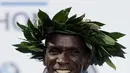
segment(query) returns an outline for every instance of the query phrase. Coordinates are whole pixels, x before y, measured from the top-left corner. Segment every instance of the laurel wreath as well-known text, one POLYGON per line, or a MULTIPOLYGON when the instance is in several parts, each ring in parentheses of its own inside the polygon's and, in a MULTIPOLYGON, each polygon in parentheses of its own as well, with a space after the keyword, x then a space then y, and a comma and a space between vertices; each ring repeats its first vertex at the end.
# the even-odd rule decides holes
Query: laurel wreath
POLYGON ((126 35, 119 32, 109 32, 101 30, 101 27, 105 25, 106 24, 96 21, 92 21, 88 19, 84 20, 85 14, 82 15, 78 17, 77 16, 76 14, 70 17, 68 17, 69 12, 70 14, 71 7, 69 8, 67 8, 60 11, 51 19, 50 18, 46 13, 40 10, 39 11, 37 15, 38 15, 38 19, 37 21, 33 23, 28 18, 27 26, 21 24, 17 22, 17 24, 21 29, 26 39, 25 39, 19 44, 12 45, 18 48, 15 49, 23 53, 31 53, 32 55, 31 59, 32 58, 40 60, 43 60, 43 53, 45 53, 46 47, 44 43, 42 41, 46 39, 47 35, 48 35, 55 32, 70 34, 74 34, 79 35, 83 38, 86 44, 86 46, 90 48, 93 53, 92 63, 90 64, 94 65, 93 64, 101 66, 105 62, 111 67, 115 69, 116 69, 116 67, 112 62, 110 59, 112 57, 120 57, 125 58, 124 56, 125 52, 122 50, 126 48, 125 47, 117 42, 117 38, 118 39, 126 35))

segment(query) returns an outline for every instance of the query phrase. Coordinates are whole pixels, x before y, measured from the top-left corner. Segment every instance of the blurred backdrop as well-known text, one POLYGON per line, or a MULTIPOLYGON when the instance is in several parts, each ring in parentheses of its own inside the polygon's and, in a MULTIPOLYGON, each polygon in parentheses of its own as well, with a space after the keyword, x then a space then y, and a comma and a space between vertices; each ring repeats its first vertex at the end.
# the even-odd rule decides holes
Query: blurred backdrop
POLYGON ((130 44, 129 46, 130 40, 130 1, 128 0, 0 0, 0 73, 42 73, 42 72, 44 68, 43 63, 36 60, 30 59, 29 59, 31 55, 29 54, 23 54, 15 50, 15 47, 12 46, 12 44, 20 43, 20 38, 24 38, 22 34, 16 24, 17 21, 22 24, 26 24, 27 19, 30 18, 31 18, 32 21, 35 21, 36 15, 39 9, 40 9, 46 12, 52 17, 60 10, 68 7, 72 7, 72 9, 70 15, 70 16, 74 14, 78 14, 79 16, 84 13, 86 14, 86 18, 96 21, 98 21, 102 22, 106 24, 102 29, 109 31, 118 31, 126 34, 126 36, 120 39, 119 40, 120 43, 126 46, 127 49, 123 51, 127 52, 126 53, 125 58, 126 56, 126 59, 118 58, 112 58, 113 63, 116 65, 117 69, 117 70, 110 68, 105 62, 104 65, 100 67, 98 66, 90 66, 88 70, 89 72, 90 73, 129 73, 128 70, 130 66, 129 61, 130 63, 130 44))

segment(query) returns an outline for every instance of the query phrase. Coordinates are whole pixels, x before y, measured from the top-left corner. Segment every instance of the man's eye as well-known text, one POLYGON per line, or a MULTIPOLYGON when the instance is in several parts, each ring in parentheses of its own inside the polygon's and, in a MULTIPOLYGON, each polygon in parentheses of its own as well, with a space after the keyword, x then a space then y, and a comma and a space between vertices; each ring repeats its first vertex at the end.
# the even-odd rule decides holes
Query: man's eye
POLYGON ((74 55, 78 55, 79 53, 79 51, 77 50, 72 50, 68 53, 73 56, 74 55))
POLYGON ((55 55, 59 54, 59 51, 54 49, 50 50, 49 51, 50 56, 51 55, 55 55))

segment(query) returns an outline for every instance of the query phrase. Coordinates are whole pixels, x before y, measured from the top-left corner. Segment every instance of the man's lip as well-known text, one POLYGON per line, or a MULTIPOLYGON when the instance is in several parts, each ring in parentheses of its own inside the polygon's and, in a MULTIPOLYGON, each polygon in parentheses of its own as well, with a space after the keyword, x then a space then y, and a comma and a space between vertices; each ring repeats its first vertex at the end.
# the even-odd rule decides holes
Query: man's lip
POLYGON ((64 71, 62 70, 66 71, 67 70, 72 71, 73 69, 69 67, 63 67, 57 68, 55 67, 52 69, 56 71, 57 70, 61 70, 64 71))
POLYGON ((56 71, 73 71, 70 69, 53 69, 56 71))
POLYGON ((69 69, 54 69, 57 70, 71 70, 69 69))
POLYGON ((64 67, 60 68, 52 68, 55 70, 72 70, 72 68, 67 67, 64 67))
POLYGON ((56 71, 55 69, 56 73, 70 73, 72 71, 68 69, 57 69, 56 71))

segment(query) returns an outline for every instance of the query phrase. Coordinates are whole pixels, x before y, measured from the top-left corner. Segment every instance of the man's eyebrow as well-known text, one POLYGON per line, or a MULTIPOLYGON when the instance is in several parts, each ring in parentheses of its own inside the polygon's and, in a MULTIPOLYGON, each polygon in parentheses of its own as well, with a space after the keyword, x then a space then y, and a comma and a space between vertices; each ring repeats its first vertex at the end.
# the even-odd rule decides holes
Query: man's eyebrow
POLYGON ((77 47, 69 47, 68 50, 78 50, 79 52, 79 48, 77 47))
POLYGON ((78 47, 68 47, 68 49, 78 49, 78 47))
POLYGON ((48 47, 53 48, 53 47, 58 49, 63 48, 68 48, 69 50, 73 50, 74 49, 79 50, 80 47, 73 46, 69 47, 63 47, 59 45, 59 46, 56 45, 50 42, 49 43, 48 47))
POLYGON ((52 49, 56 48, 54 49, 60 49, 60 46, 57 46, 53 44, 54 45, 48 45, 48 48, 51 48, 49 49, 54 48, 52 49))
POLYGON ((49 46, 55 46, 53 43, 49 42, 48 45, 49 46))

